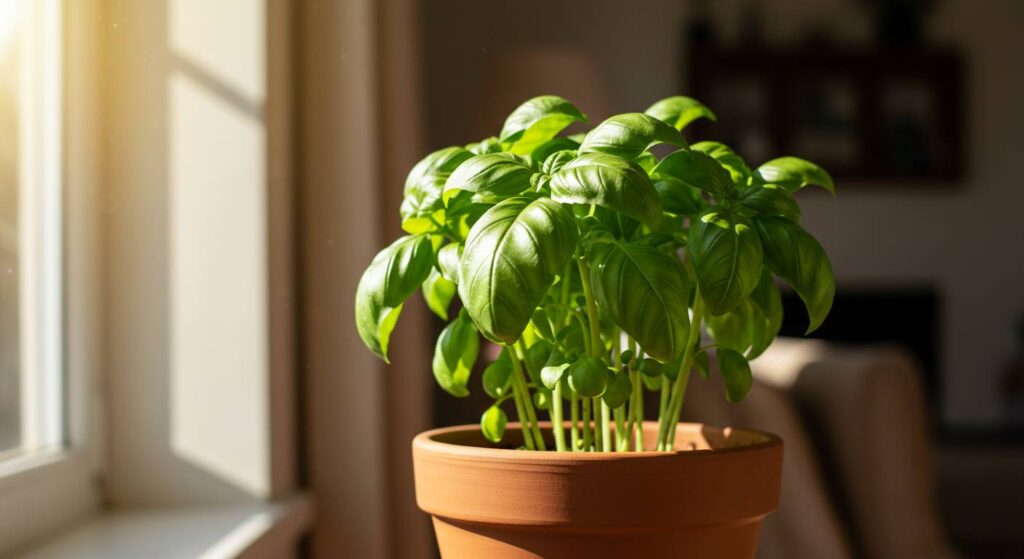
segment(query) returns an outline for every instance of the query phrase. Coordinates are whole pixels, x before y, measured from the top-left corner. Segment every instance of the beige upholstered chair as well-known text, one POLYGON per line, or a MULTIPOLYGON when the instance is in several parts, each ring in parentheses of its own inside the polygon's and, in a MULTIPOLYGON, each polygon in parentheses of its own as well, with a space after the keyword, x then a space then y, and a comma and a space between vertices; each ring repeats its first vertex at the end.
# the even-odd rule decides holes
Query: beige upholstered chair
POLYGON ((923 398, 917 366, 904 352, 894 348, 848 348, 817 341, 781 339, 753 365, 756 382, 748 398, 737 406, 726 403, 716 374, 708 381, 693 380, 684 409, 688 418, 712 423, 759 427, 779 434, 786 443, 781 508, 765 522, 759 557, 785 559, 864 557, 884 559, 946 558, 954 556, 942 532, 933 500, 933 464, 927 437, 923 398))

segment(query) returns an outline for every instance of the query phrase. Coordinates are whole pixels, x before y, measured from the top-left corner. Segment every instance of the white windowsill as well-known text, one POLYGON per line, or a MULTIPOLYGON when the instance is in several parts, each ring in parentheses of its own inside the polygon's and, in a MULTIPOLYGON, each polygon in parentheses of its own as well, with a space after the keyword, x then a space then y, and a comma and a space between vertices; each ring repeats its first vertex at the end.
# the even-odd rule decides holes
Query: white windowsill
POLYGON ((284 542, 293 541, 309 530, 313 516, 313 506, 309 496, 301 495, 284 501, 243 505, 160 508, 124 508, 103 513, 53 538, 30 548, 18 557, 26 559, 123 559, 144 557, 152 559, 190 558, 221 559, 267 555, 266 550, 278 549, 284 542))

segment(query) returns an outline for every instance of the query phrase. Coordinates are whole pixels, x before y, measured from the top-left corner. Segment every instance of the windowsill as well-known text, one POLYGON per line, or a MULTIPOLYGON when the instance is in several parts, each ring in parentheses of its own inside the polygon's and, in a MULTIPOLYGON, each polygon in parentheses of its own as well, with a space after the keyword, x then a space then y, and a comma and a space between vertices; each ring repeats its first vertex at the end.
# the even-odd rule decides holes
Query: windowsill
POLYGON ((53 538, 31 547, 19 556, 25 559, 123 559, 145 557, 155 559, 187 557, 214 559, 252 556, 268 556, 267 551, 283 549, 310 529, 313 516, 313 505, 308 495, 300 495, 284 501, 243 505, 160 508, 122 508, 103 513, 53 538))

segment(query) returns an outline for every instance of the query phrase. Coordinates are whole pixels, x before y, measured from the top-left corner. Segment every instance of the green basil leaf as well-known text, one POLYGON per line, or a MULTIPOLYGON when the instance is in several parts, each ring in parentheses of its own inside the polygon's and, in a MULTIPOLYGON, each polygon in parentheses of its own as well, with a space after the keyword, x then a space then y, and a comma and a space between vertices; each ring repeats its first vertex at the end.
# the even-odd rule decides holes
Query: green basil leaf
MULTIPOLYGON (((576 151, 579 147, 579 143, 565 137, 556 137, 546 142, 531 152, 530 156, 533 161, 542 163, 548 160, 554 154, 560 152, 571 152, 575 156, 576 151)), ((549 175, 553 172, 545 171, 542 164, 541 171, 549 175)))
POLYGON ((800 208, 789 192, 780 186, 771 184, 757 185, 741 194, 738 204, 738 210, 750 216, 783 216, 795 221, 800 219, 800 208))
POLYGON ((563 129, 574 122, 587 120, 582 112, 570 102, 560 97, 551 95, 544 95, 530 99, 515 109, 506 120, 500 135, 502 141, 511 144, 510 151, 519 154, 528 154, 536 148, 554 137, 563 129))
POLYGON ((549 390, 542 388, 538 388, 533 394, 533 398, 534 405, 537 409, 544 410, 550 409, 550 403, 552 398, 552 394, 549 390))
POLYGON ((657 391, 662 389, 664 380, 660 377, 653 377, 645 376, 641 375, 641 379, 644 386, 648 391, 657 391))
POLYGON ((781 329, 783 318, 783 311, 780 291, 772 279, 772 273, 765 267, 758 285, 750 296, 750 303, 757 309, 759 317, 763 322, 763 328, 759 337, 754 340, 750 349, 747 353, 748 360, 752 360, 763 353, 770 345, 781 329))
POLYGON ((556 201, 573 204, 596 205, 620 212, 654 228, 660 223, 662 211, 660 199, 646 172, 634 163, 613 155, 593 153, 581 156, 562 167, 551 179, 551 197, 556 201))
POLYGON ((664 373, 663 369, 664 365, 655 359, 649 358, 643 358, 638 365, 638 369, 641 374, 648 377, 661 377, 664 373))
POLYGON ((488 153, 498 153, 503 151, 503 147, 500 140, 495 137, 490 137, 478 142, 469 144, 465 146, 465 149, 476 155, 488 153))
POLYGON ((729 172, 711 156, 699 151, 680 150, 670 154, 663 159, 654 170, 652 174, 656 177, 668 177, 673 178, 690 187, 709 193, 722 200, 727 199, 734 199, 737 195, 737 191, 729 172))
POLYGON ((719 348, 717 352, 718 365, 724 381, 727 400, 733 404, 744 399, 752 386, 753 381, 751 370, 747 361, 740 353, 729 349, 719 348))
POLYGON ((467 385, 472 368, 477 358, 479 349, 479 339, 477 331, 469 317, 462 312, 459 317, 448 325, 441 333, 436 342, 432 364, 433 374, 438 384, 448 393, 458 397, 465 397, 469 395, 467 385))
POLYGON ((465 161, 474 155, 463 147, 453 146, 434 151, 417 163, 408 174, 404 186, 404 193, 407 194, 425 182, 433 183, 437 177, 447 178, 453 172, 465 161))
POLYGON ((624 405, 629 399, 632 393, 632 384, 628 374, 622 373, 612 373, 609 369, 608 381, 607 386, 602 396, 603 401, 612 409, 616 409, 624 405))
POLYGON ((521 193, 531 188, 530 180, 534 172, 526 158, 508 153, 492 153, 473 156, 458 167, 445 182, 443 198, 446 202, 460 190, 474 193, 481 200, 495 200, 521 193))
POLYGON ((809 317, 808 334, 819 327, 831 309, 835 291, 835 283, 833 271, 829 258, 817 240, 795 223, 787 219, 779 217, 763 217, 755 219, 754 223, 764 248, 766 266, 773 272, 791 285, 803 301, 807 309, 809 317))
POLYGON ((355 318, 358 332, 365 345, 387 363, 388 343, 392 331, 396 324, 404 302, 428 277, 433 264, 433 248, 429 235, 403 236, 377 254, 360 279, 355 295, 355 318))
POLYGON ((601 359, 594 357, 583 357, 572 364, 567 370, 570 388, 582 397, 597 397, 602 395, 606 388, 608 380, 608 368, 601 359))
POLYGON ((718 207, 707 210, 691 226, 689 249, 701 294, 711 314, 717 316, 732 310, 748 297, 759 281, 763 266, 763 249, 757 234, 746 219, 718 207))
POLYGON ((729 172, 734 183, 741 184, 745 184, 752 173, 745 161, 728 146, 720 142, 706 141, 702 141, 691 146, 692 150, 703 152, 713 158, 729 172))
POLYGON ((537 384, 542 384, 541 375, 541 371, 548 361, 552 353, 552 345, 541 338, 527 348, 523 356, 523 364, 531 380, 537 384))
POLYGON ((748 299, 743 301, 734 309, 719 316, 708 316, 705 323, 709 334, 719 347, 730 349, 742 353, 747 351, 759 336, 758 326, 760 323, 760 330, 764 330, 764 321, 748 299))
POLYGON ((645 113, 667 123, 681 132, 688 124, 697 119, 703 117, 713 121, 717 120, 715 114, 707 107, 693 98, 682 96, 675 96, 658 101, 648 108, 645 113))
POLYGON ((507 423, 507 418, 505 413, 498 405, 492 405, 482 414, 480 423, 482 433, 487 440, 493 443, 500 443, 505 431, 507 423))
POLYGON ((791 192, 798 190, 808 185, 815 185, 820 186, 835 195, 836 191, 832 178, 823 168, 809 161, 794 157, 781 157, 762 164, 756 171, 756 175, 760 182, 777 184, 782 186, 791 192))
POLYGON ((658 160, 656 156, 648 151, 646 151, 633 160, 649 175, 658 164, 658 160))
POLYGON ((705 201, 701 196, 700 191, 689 186, 680 180, 666 176, 660 176, 654 181, 654 186, 661 200, 664 211, 678 215, 694 215, 704 210, 707 205, 705 201))
POLYGON ((673 360, 684 349, 689 333, 688 306, 689 283, 685 269, 678 259, 652 247, 622 242, 593 244, 587 255, 595 300, 603 314, 638 342, 641 348, 650 356, 665 361, 673 360))
POLYGON ((428 277, 422 285, 423 296, 428 308, 443 320, 448 320, 448 309, 455 294, 456 290, 456 285, 443 277, 436 269, 432 268, 428 277))
POLYGON ((532 317, 533 313, 576 248, 578 232, 574 216, 567 208, 550 199, 511 198, 495 205, 480 218, 469 232, 459 270, 459 292, 462 302, 483 334, 495 342, 510 344, 518 340, 532 317))
POLYGON ((437 254, 437 268, 443 278, 457 285, 458 279, 459 263, 461 259, 463 251, 463 245, 456 243, 450 243, 441 247, 437 254))
POLYGON ((541 379, 544 386, 552 391, 560 380, 561 380, 570 365, 569 363, 559 363, 561 364, 547 365, 541 369, 541 379))
POLYGON ((456 145, 433 152, 415 165, 406 178, 400 212, 402 219, 402 227, 407 233, 416 234, 434 231, 436 227, 435 222, 443 221, 443 206, 441 198, 444 183, 454 170, 473 155, 467 150, 456 145))
POLYGON ((543 160, 541 167, 541 172, 546 175, 550 176, 558 171, 568 163, 575 159, 577 154, 576 150, 561 150, 553 153, 543 160))
POLYGON ((685 148, 686 143, 678 131, 657 118, 641 113, 626 113, 613 116, 598 125, 585 135, 579 149, 580 154, 599 152, 613 155, 628 159, 637 158, 652 145, 658 143, 667 143, 685 148))
POLYGON ((484 390, 489 396, 496 399, 505 395, 510 388, 513 368, 513 364, 506 348, 503 348, 498 358, 496 359, 486 367, 482 375, 482 382, 484 390))

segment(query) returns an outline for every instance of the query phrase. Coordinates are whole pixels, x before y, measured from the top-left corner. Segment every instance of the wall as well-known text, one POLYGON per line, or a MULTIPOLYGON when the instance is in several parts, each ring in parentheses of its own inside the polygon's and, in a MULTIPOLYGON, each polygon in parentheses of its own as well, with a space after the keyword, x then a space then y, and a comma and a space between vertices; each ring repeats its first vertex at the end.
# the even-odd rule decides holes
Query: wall
MULTIPOLYGON (((944 296, 943 367, 946 418, 958 424, 992 423, 998 415, 997 376, 1012 354, 1012 324, 1024 307, 1024 228, 1016 213, 1024 201, 1024 189, 1019 187, 1017 154, 1024 148, 1024 58, 1020 57, 1024 4, 1011 0, 980 2, 952 0, 937 3, 931 29, 933 39, 955 44, 963 50, 968 67, 968 178, 946 191, 920 191, 895 185, 876 185, 864 189, 841 183, 838 199, 807 193, 802 200, 805 225, 818 236, 832 256, 840 286, 921 282, 933 285, 944 296)), ((475 2, 467 0, 431 0, 424 21, 429 147, 435 148, 497 133, 505 114, 513 108, 487 108, 483 80, 496 53, 533 44, 577 47, 592 56, 603 72, 616 110, 642 110, 652 101, 677 92, 681 67, 682 30, 692 2, 649 0, 627 4, 607 0, 550 2, 531 0, 514 3, 475 2)), ((810 23, 840 41, 857 41, 869 36, 869 24, 856 0, 801 1, 771 2, 764 27, 767 40, 788 42, 810 23)), ((738 0, 710 2, 727 38, 734 35, 738 0)), ((522 97, 542 92, 543 83, 534 91, 523 90, 522 97)))

